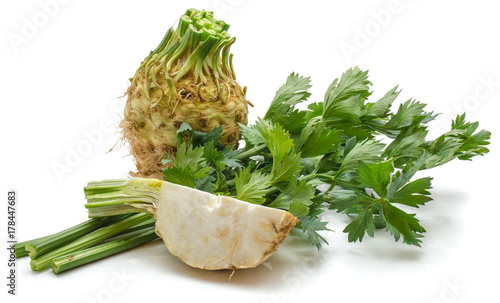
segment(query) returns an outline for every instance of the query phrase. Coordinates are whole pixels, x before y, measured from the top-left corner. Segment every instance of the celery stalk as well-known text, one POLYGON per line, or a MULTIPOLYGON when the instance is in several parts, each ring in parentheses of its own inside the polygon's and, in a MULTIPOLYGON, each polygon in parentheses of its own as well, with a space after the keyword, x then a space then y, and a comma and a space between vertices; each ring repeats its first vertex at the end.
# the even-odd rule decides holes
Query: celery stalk
POLYGON ((155 232, 154 225, 131 233, 124 238, 116 240, 65 255, 52 259, 51 264, 53 272, 57 274, 68 270, 118 253, 141 245, 158 238, 155 232))
POLYGON ((20 242, 14 244, 15 252, 15 257, 18 258, 24 257, 29 255, 29 251, 25 249, 27 245, 32 245, 40 242, 50 238, 50 236, 46 236, 38 238, 20 242))
POLYGON ((49 267, 51 260, 92 246, 119 233, 144 221, 151 217, 147 214, 140 213, 142 214, 137 214, 127 217, 107 226, 102 227, 93 232, 63 246, 57 248, 37 258, 32 259, 30 263, 32 270, 40 271, 49 267))
POLYGON ((74 226, 37 241, 31 241, 24 246, 25 250, 29 252, 29 256, 33 259, 38 257, 55 249, 58 247, 65 245, 99 228, 119 219, 123 218, 123 216, 117 216, 113 217, 93 218, 74 226))

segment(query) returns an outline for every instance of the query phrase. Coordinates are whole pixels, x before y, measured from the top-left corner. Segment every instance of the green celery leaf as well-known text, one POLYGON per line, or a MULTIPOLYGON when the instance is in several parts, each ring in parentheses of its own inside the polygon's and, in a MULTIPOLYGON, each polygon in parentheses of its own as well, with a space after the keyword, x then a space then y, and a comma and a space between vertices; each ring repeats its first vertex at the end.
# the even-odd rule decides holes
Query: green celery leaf
POLYGON ((383 127, 386 129, 399 129, 408 126, 413 122, 415 117, 424 117, 421 123, 427 123, 435 119, 436 115, 433 114, 433 112, 425 112, 424 109, 426 106, 426 104, 411 99, 400 105, 397 112, 393 114, 391 118, 383 127))
POLYGON ((376 117, 381 118, 385 117, 389 114, 391 105, 395 100, 397 98, 401 91, 397 91, 398 86, 397 86, 387 92, 384 96, 375 103, 371 104, 368 105, 368 108, 366 113, 365 116, 372 117, 376 117))
POLYGON ((481 145, 489 145, 488 141, 491 137, 491 132, 485 130, 481 130, 481 131, 475 134, 465 138, 461 140, 462 145, 461 146, 456 153, 456 157, 461 160, 469 160, 473 157, 480 155, 483 155, 489 152, 489 149, 481 145))
POLYGON ((374 226, 378 229, 386 229, 387 227, 387 225, 382 215, 378 214, 379 215, 374 215, 374 226))
POLYGON ((290 179, 298 176, 302 170, 301 155, 293 152, 291 149, 290 152, 284 155, 283 159, 279 160, 274 160, 271 173, 272 179, 273 184, 290 180, 290 179))
POLYGON ((429 196, 430 192, 427 190, 432 188, 431 185, 432 178, 427 177, 425 178, 421 178, 408 183, 394 194, 390 202, 395 203, 403 204, 409 206, 418 208, 420 204, 423 205, 427 202, 433 199, 429 196))
POLYGON ((314 245, 315 245, 318 250, 321 249, 321 243, 323 242, 328 245, 328 243, 317 231, 331 231, 326 227, 328 222, 321 221, 315 217, 308 216, 306 217, 299 218, 298 228, 301 228, 306 235, 309 241, 314 245))
POLYGON ((214 177, 210 175, 206 175, 206 176, 199 178, 194 179, 194 184, 196 189, 204 191, 213 194, 216 186, 215 183, 216 179, 214 177))
POLYGON ((361 120, 358 118, 362 115, 364 106, 364 99, 359 95, 353 95, 346 99, 331 103, 328 108, 324 110, 323 120, 326 120, 334 118, 338 118, 345 121, 351 122, 356 125, 361 124, 361 120))
POLYGON ((428 132, 425 126, 421 126, 420 123, 425 117, 421 116, 415 119, 409 126, 403 128, 398 135, 386 148, 384 152, 383 156, 389 158, 393 158, 397 160, 401 159, 403 163, 407 162, 409 160, 413 160, 419 158, 423 152, 424 148, 423 145, 428 132))
POLYGON ((290 204, 289 209, 288 211, 294 216, 298 218, 307 216, 309 214, 309 210, 307 206, 300 202, 296 200, 295 200, 291 203, 290 204))
POLYGON ((265 143, 275 159, 281 161, 284 157, 292 148, 294 146, 293 139, 291 139, 288 132, 278 123, 273 123, 269 121, 261 119, 258 119, 255 126, 264 139, 265 143))
POLYGON ((381 162, 371 163, 360 162, 359 166, 357 171, 361 180, 363 184, 369 185, 381 198, 385 198, 387 194, 388 186, 391 180, 391 175, 394 170, 393 162, 390 160, 381 162))
POLYGON ((259 119, 256 124, 256 128, 265 140, 265 143, 271 153, 273 159, 271 175, 273 180, 273 184, 289 180, 293 177, 298 175, 302 169, 301 160, 301 155, 293 150, 294 142, 290 137, 289 133, 278 123, 273 123, 267 120, 259 119))
POLYGON ((339 117, 339 112, 351 121, 355 116, 359 116, 362 111, 362 106, 367 97, 372 93, 369 90, 371 83, 368 79, 368 71, 361 71, 357 66, 344 72, 339 80, 335 79, 326 91, 323 106, 323 121, 331 117, 339 117), (352 110, 350 116, 348 110, 352 110))
POLYGON ((313 118, 317 117, 321 117, 323 114, 324 103, 322 102, 316 102, 308 105, 309 112, 308 110, 306 113, 306 117, 304 118, 308 121, 313 118))
POLYGON ((183 143, 183 136, 186 135, 189 137, 188 143, 194 147, 199 147, 204 145, 209 142, 216 141, 219 145, 223 145, 218 140, 222 134, 223 126, 221 125, 213 129, 208 133, 193 130, 193 128, 187 123, 183 122, 177 131, 177 138, 179 143, 183 143))
POLYGON ((230 175, 221 171, 215 171, 215 174, 212 175, 214 179, 213 184, 214 182, 213 188, 213 192, 214 194, 223 195, 230 195, 230 187, 227 181, 228 178, 233 178, 230 175))
POLYGON ((338 189, 329 192, 327 197, 327 201, 329 204, 329 209, 333 209, 340 213, 344 213, 348 214, 355 213, 360 213, 364 205, 368 203, 373 203, 374 199, 361 190, 338 189))
POLYGON ((209 133, 205 133, 200 131, 193 131, 189 139, 190 139, 190 143, 194 146, 202 146, 209 142, 216 142, 220 144, 218 145, 222 145, 223 144, 218 141, 217 141, 221 136, 222 135, 223 127, 221 124, 220 126, 213 128, 209 133))
POLYGON ((259 131, 256 126, 256 125, 249 126, 239 123, 240 128, 242 132, 242 136, 247 143, 250 143, 250 145, 256 145, 265 144, 266 141, 265 141, 264 137, 259 131))
MULTIPOLYGON (((191 170, 187 167, 174 166, 170 168, 163 170, 163 179, 170 182, 181 185, 189 187, 196 188, 195 183, 196 179, 201 179, 207 177, 210 173, 212 169, 209 167, 198 168, 196 171, 191 170)), ((208 190, 209 192, 212 190, 208 190)))
POLYGON ((469 160, 473 157, 486 154, 490 151, 485 146, 490 144, 491 132, 484 130, 475 133, 479 125, 478 122, 465 122, 465 114, 457 116, 455 120, 452 121, 452 129, 433 141, 427 143, 425 147, 429 154, 433 155, 433 162, 429 162, 426 166, 426 168, 430 168, 444 164, 456 158, 463 160, 469 160))
POLYGON ((367 162, 375 162, 380 160, 382 158, 380 156, 385 145, 385 144, 379 142, 372 139, 367 139, 358 143, 354 137, 347 139, 345 146, 344 153, 340 167, 336 175, 350 171, 356 170, 360 161, 367 162))
POLYGON ((301 164, 303 168, 301 174, 305 175, 310 174, 314 172, 319 162, 319 157, 314 157, 316 158, 302 158, 301 160, 301 164))
POLYGON ((221 163, 231 168, 243 168, 239 160, 226 157, 225 158, 219 161, 219 163, 221 163))
POLYGON ((337 130, 333 130, 327 127, 325 122, 318 119, 311 119, 304 128, 301 133, 298 141, 296 145, 296 150, 300 152, 302 157, 304 158, 320 156, 336 150, 339 148, 339 144, 343 141, 340 137, 342 132, 337 130))
POLYGON ((204 162, 203 156, 204 148, 200 147, 193 148, 192 144, 187 147, 185 143, 181 143, 177 149, 176 158, 176 166, 181 167, 186 167, 192 171, 196 171, 202 162, 204 162))
POLYGON ((247 167, 240 170, 237 174, 234 180, 235 184, 236 196, 234 197, 240 200, 245 201, 256 204, 260 204, 264 203, 266 199, 266 195, 271 185, 271 177, 267 174, 262 173, 257 171, 252 173, 251 167, 247 167))
POLYGON ((306 181, 298 181, 293 177, 288 183, 285 189, 277 196, 275 200, 268 205, 270 207, 282 209, 289 210, 290 206, 293 201, 297 201, 307 206, 313 204, 313 200, 315 196, 315 188, 308 185, 306 181))
POLYGON ((310 78, 300 76, 297 74, 293 73, 288 76, 285 84, 278 89, 272 101, 270 106, 263 119, 278 122, 278 120, 284 116, 287 116, 294 111, 294 106, 299 103, 306 101, 310 94, 307 90, 311 87, 310 82, 310 78))
POLYGON ((425 143, 427 144, 423 147, 427 149, 429 159, 426 164, 425 168, 430 168, 438 166, 448 162, 456 158, 456 154, 458 150, 461 146, 460 140, 458 137, 458 133, 464 132, 460 130, 453 130, 439 137, 431 142, 425 143))
POLYGON ((408 163, 403 167, 402 171, 397 171, 393 176, 390 184, 388 188, 387 197, 390 199, 392 199, 395 193, 411 180, 410 179, 421 169, 424 168, 426 163, 428 160, 428 155, 424 152, 420 158, 414 161, 408 163))
POLYGON ((309 112, 307 111, 297 110, 295 110, 286 115, 279 117, 274 118, 273 121, 280 124, 281 125, 287 130, 292 133, 299 133, 304 127, 309 119, 306 118, 309 112))
POLYGON ((170 182, 186 186, 195 188, 195 180, 201 178, 208 176, 212 170, 211 166, 207 166, 204 157, 203 159, 204 147, 199 147, 193 148, 192 144, 188 146, 182 141, 177 149, 176 157, 176 161, 170 163, 174 163, 173 167, 170 167, 163 170, 163 179, 170 182))
POLYGON ((348 242, 355 242, 359 240, 361 243, 365 234, 367 234, 373 238, 375 229, 373 214, 371 208, 368 207, 363 209, 360 214, 356 216, 354 220, 349 223, 343 231, 344 233, 348 233, 348 242))
POLYGON ((419 239, 423 237, 422 233, 426 231, 419 223, 419 221, 415 218, 415 214, 409 214, 398 208, 394 206, 388 202, 384 201, 381 203, 382 207, 382 212, 384 219, 386 223, 386 227, 395 238, 397 242, 402 234, 403 238, 403 242, 408 244, 413 245, 420 247, 421 240, 419 239))
POLYGON ((208 141, 203 147, 203 157, 208 164, 219 170, 224 170, 226 165, 225 164, 220 161, 222 161, 226 159, 224 152, 219 150, 215 147, 216 143, 215 142, 217 141, 208 141))
POLYGON ((177 184, 193 188, 195 188, 195 184, 194 177, 191 171, 185 167, 184 168, 174 167, 176 166, 166 169, 163 170, 163 179, 166 181, 177 184))

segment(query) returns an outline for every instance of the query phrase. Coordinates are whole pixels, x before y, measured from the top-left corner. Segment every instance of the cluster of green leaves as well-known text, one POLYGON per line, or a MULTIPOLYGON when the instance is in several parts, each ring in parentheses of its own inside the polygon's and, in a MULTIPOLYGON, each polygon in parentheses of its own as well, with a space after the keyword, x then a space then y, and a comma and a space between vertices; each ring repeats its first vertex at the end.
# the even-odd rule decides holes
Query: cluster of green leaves
POLYGON ((418 208, 430 200, 431 177, 411 180, 417 172, 444 164, 456 158, 464 160, 487 153, 491 133, 485 130, 477 131, 478 123, 465 122, 465 115, 458 116, 452 123, 450 130, 434 140, 427 140, 427 124, 438 116, 425 110, 426 104, 411 99, 400 104, 394 113, 391 107, 400 92, 396 86, 375 102, 369 102, 371 83, 368 79, 368 72, 355 67, 348 70, 328 87, 323 102, 311 103, 303 110, 295 107, 309 98, 310 79, 292 73, 283 86, 279 88, 266 114, 250 126, 241 125, 245 147, 237 150, 225 147, 217 141, 222 131, 222 126, 206 134, 192 130, 189 125, 183 124, 178 132, 179 145, 176 160, 167 159, 173 166, 164 170, 165 180, 211 192, 230 196, 253 203, 286 210, 300 219, 297 226, 317 248, 321 248, 321 242, 326 242, 319 232, 327 230, 327 222, 320 220, 320 215, 326 208, 351 215, 354 220, 344 229, 350 242, 361 241, 366 234, 373 237, 376 229, 384 228, 392 234, 397 242, 401 237, 404 243, 420 246, 422 236, 425 231, 414 214, 405 212, 400 205, 418 208))
POLYGON ((169 168, 163 170, 164 180, 174 183, 202 190, 207 192, 226 195, 230 194, 229 190, 230 186, 228 180, 233 180, 237 170, 243 168, 237 159, 233 158, 232 147, 226 147, 218 141, 222 133, 222 126, 215 128, 209 133, 194 131, 189 124, 183 122, 177 132, 178 146, 175 160, 170 158, 167 153, 167 159, 163 160, 163 164, 169 164, 169 168))
POLYGON ((216 194, 229 196, 252 203, 287 210, 300 219, 300 223, 296 226, 302 229, 308 238, 319 248, 321 241, 325 241, 317 232, 321 230, 328 230, 326 226, 327 222, 322 222, 317 218, 320 211, 318 207, 323 201, 319 192, 314 185, 299 179, 302 169, 300 153, 295 152, 293 140, 279 124, 260 119, 253 129, 245 129, 250 131, 254 141, 258 144, 256 149, 243 149, 234 151, 231 147, 226 147, 218 141, 222 132, 222 126, 215 128, 209 134, 193 130, 189 124, 182 124, 177 133, 178 146, 175 160, 168 157, 162 162, 170 167, 164 170, 164 180, 216 194))

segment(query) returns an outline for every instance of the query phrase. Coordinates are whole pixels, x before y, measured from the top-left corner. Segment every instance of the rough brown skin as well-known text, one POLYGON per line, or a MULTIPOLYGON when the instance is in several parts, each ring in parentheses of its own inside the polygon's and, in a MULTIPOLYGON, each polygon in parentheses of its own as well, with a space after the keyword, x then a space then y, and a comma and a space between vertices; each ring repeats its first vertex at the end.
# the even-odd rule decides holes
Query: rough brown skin
POLYGON ((215 81, 212 73, 208 75, 206 84, 195 78, 194 73, 190 72, 178 81, 173 81, 176 93, 171 94, 166 79, 164 71, 160 70, 155 75, 157 84, 151 85, 149 92, 149 97, 145 94, 143 86, 144 80, 144 70, 138 74, 137 81, 133 81, 126 92, 127 100, 124 112, 124 117, 120 124, 123 139, 129 144, 130 153, 134 156, 137 172, 132 172, 131 176, 161 179, 164 166, 161 162, 166 152, 174 161, 177 147, 176 132, 183 122, 190 124, 196 131, 210 132, 213 128, 223 125, 223 132, 220 141, 228 146, 237 146, 238 141, 241 137, 241 131, 238 123, 247 124, 248 106, 244 91, 234 78, 228 76, 227 81, 215 81))
POLYGON ((298 219, 294 216, 290 214, 286 216, 285 217, 281 225, 277 228, 277 227, 273 225, 273 227, 277 235, 275 242, 271 243, 270 244, 269 249, 263 254, 262 259, 263 261, 267 259, 270 255, 274 253, 287 237, 298 221, 298 219))

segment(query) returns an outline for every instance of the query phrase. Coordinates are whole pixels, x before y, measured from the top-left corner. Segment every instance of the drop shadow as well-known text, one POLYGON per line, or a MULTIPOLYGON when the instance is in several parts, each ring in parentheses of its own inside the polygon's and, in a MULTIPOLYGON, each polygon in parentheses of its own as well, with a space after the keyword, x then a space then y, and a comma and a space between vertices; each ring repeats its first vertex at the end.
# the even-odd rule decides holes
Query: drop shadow
POLYGON ((176 257, 170 254, 161 240, 150 242, 143 247, 140 258, 129 260, 128 263, 138 264, 142 267, 154 268, 154 270, 168 272, 172 274, 213 284, 226 284, 230 286, 241 287, 253 287, 274 288, 283 286, 283 277, 292 267, 302 263, 306 260, 309 265, 307 271, 321 270, 322 253, 309 243, 305 243, 302 239, 289 236, 276 252, 272 255, 264 262, 255 268, 234 270, 204 270, 191 267, 184 263, 176 257))
POLYGON ((349 243, 350 247, 347 249, 347 253, 355 257, 370 262, 375 261, 393 264, 404 263, 415 263, 420 261, 426 256, 426 251, 421 248, 415 246, 411 246, 402 243, 402 241, 395 242, 393 237, 389 233, 384 230, 378 230, 375 235, 374 239, 364 239, 362 243, 349 243))
POLYGON ((454 188, 437 188, 432 190, 431 196, 434 200, 427 202, 425 206, 418 210, 418 212, 423 214, 430 213, 447 214, 452 216, 457 213, 460 213, 467 204, 471 196, 470 192, 461 190, 454 188))

